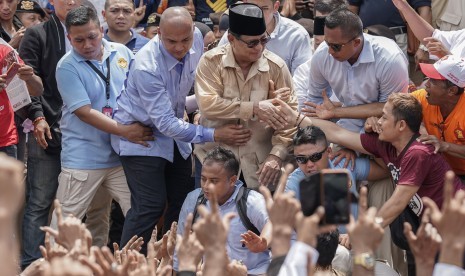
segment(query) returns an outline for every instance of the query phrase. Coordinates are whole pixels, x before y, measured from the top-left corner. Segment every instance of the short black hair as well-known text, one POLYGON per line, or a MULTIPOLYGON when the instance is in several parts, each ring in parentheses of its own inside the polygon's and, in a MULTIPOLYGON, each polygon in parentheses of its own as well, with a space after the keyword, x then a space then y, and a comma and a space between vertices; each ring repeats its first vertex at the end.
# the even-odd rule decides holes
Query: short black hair
POLYGON ((80 6, 76 8, 71 10, 67 15, 65 21, 65 26, 68 33, 69 33, 70 27, 73 26, 81 26, 86 24, 92 21, 99 27, 100 27, 100 23, 96 12, 93 8, 86 6, 80 6))
POLYGON ((361 35, 363 32, 363 25, 361 20, 358 15, 354 13, 346 8, 340 8, 342 9, 337 9, 333 11, 326 17, 325 22, 325 27, 331 29, 340 28, 346 39, 351 39, 361 35))
POLYGON ((339 232, 337 229, 328 233, 321 234, 317 236, 317 244, 316 248, 319 253, 319 256, 317 262, 317 266, 321 268, 326 269, 330 267, 333 259, 334 259, 339 242, 339 232))
MULTIPOLYGON (((110 1, 113 1, 111 0, 106 0, 104 4, 104 10, 107 10, 110 5, 110 1)), ((135 2, 132 0, 127 0, 127 2, 131 3, 134 10, 136 8, 135 6, 135 2)), ((139 0, 142 1, 144 0, 139 0)))
POLYGON ((347 8, 347 2, 344 0, 315 0, 314 7, 314 15, 315 15, 317 11, 323 14, 324 15, 326 15, 337 9, 343 8, 347 8))
POLYGON ((204 165, 208 165, 214 163, 221 163, 225 169, 230 175, 229 176, 237 175, 239 171, 239 163, 235 155, 232 151, 219 146, 218 146, 207 152, 206 156, 203 163, 204 165))
POLYGON ((317 142, 321 142, 325 145, 327 145, 327 141, 325 133, 318 127, 316 126, 309 126, 304 128, 298 129, 293 139, 293 146, 298 146, 304 144, 317 144, 317 142))

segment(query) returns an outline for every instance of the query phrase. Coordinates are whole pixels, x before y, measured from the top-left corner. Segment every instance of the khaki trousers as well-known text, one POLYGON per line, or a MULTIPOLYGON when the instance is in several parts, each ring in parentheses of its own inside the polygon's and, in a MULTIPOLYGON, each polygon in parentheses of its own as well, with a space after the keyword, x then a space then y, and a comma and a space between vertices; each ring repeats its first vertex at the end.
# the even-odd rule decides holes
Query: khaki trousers
MULTIPOLYGON (((59 182, 56 198, 60 201, 64 218, 71 214, 77 218, 82 219, 87 214, 86 224, 93 237, 93 245, 100 246, 106 245, 108 240, 109 220, 111 201, 113 197, 120 205, 125 215, 130 208, 130 193, 122 166, 112 168, 92 170, 83 170, 63 168, 58 178, 59 182)), ((57 229, 57 219, 54 210, 51 223, 52 228, 57 229)))

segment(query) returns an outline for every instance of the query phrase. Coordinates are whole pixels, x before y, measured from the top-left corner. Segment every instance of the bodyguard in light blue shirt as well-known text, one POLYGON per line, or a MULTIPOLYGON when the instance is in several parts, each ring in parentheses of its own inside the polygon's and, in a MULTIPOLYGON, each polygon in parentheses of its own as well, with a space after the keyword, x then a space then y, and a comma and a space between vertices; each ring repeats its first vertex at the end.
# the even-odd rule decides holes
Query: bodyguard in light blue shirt
MULTIPOLYGON (((111 118, 116 102, 116 98, 124 82, 129 62, 132 58, 132 53, 124 45, 108 42, 103 39, 103 32, 94 9, 85 6, 81 6, 68 13, 65 22, 69 40, 73 47, 57 64, 56 75, 58 89, 63 100, 62 117, 60 125, 62 133, 61 172, 58 179, 59 184, 55 197, 61 201, 63 216, 71 214, 80 219, 86 215, 87 210, 94 210, 87 213, 88 222, 95 220, 101 221, 108 219, 110 202, 112 198, 119 202, 124 214, 130 209, 130 195, 123 169, 110 143, 110 134, 122 135, 127 139, 143 143, 143 139, 151 139, 151 130, 139 124, 132 124, 124 125, 118 124, 111 118)), ((105 244, 108 237, 108 227, 101 223, 88 223, 95 227, 91 229, 95 240, 100 247, 105 244)), ((57 221, 54 215, 51 224, 53 228, 57 228, 57 221)))
MULTIPOLYGON (((131 208, 126 218, 123 230, 121 244, 125 245, 133 235, 137 235, 149 241, 154 226, 162 215, 167 202, 168 206, 164 219, 164 229, 169 229, 172 222, 177 221, 182 204, 186 196, 194 187, 191 176, 192 168, 190 156, 192 151, 191 143, 218 142, 231 143, 234 139, 234 132, 245 132, 239 126, 226 126, 216 129, 190 124, 183 120, 186 97, 193 84, 196 67, 203 52, 203 39, 199 30, 195 28, 189 13, 183 7, 173 7, 166 10, 161 17, 159 35, 146 44, 136 55, 131 63, 128 77, 123 90, 117 100, 117 109, 113 118, 122 124, 139 122, 152 128, 155 139, 145 146, 131 142, 124 138, 116 136, 112 136, 112 146, 119 155, 124 168, 131 193, 131 208)), ((146 250, 145 244, 141 252, 146 250)))

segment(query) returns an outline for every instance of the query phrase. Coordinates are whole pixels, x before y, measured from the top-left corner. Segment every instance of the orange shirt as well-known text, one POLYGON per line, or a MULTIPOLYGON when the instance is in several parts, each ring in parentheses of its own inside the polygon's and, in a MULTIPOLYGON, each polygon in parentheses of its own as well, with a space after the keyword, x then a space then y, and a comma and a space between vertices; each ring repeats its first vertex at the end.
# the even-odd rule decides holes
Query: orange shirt
MULTIPOLYGON (((410 93, 419 100, 422 106, 423 116, 423 123, 428 133, 437 137, 449 143, 461 145, 465 145, 465 94, 462 95, 453 110, 444 121, 442 114, 441 114, 439 106, 431 105, 427 101, 426 96, 427 92, 423 89, 410 93)), ((446 153, 445 152, 444 156, 454 171, 458 175, 465 175, 465 159, 459 158, 446 153)))

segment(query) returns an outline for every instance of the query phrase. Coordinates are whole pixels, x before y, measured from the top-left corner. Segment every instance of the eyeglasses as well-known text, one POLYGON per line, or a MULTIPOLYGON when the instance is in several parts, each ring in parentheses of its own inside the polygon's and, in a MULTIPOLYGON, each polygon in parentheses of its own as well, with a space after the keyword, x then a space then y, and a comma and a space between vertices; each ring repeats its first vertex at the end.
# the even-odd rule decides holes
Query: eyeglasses
POLYGON ((337 52, 341 51, 342 47, 343 47, 352 41, 356 39, 359 35, 358 35, 354 37, 345 43, 341 44, 330 43, 325 40, 326 44, 335 52, 337 52))
POLYGON ((323 150, 323 151, 315 153, 311 155, 306 156, 300 155, 295 156, 295 159, 297 163, 302 164, 306 164, 309 160, 314 163, 320 160, 325 152, 328 150, 326 149, 323 150))
POLYGON ((266 36, 259 39, 250 41, 246 41, 242 39, 241 39, 239 35, 235 36, 236 38, 237 39, 246 44, 248 48, 253 48, 257 46, 258 44, 265 45, 271 40, 271 37, 266 32, 266 36))

